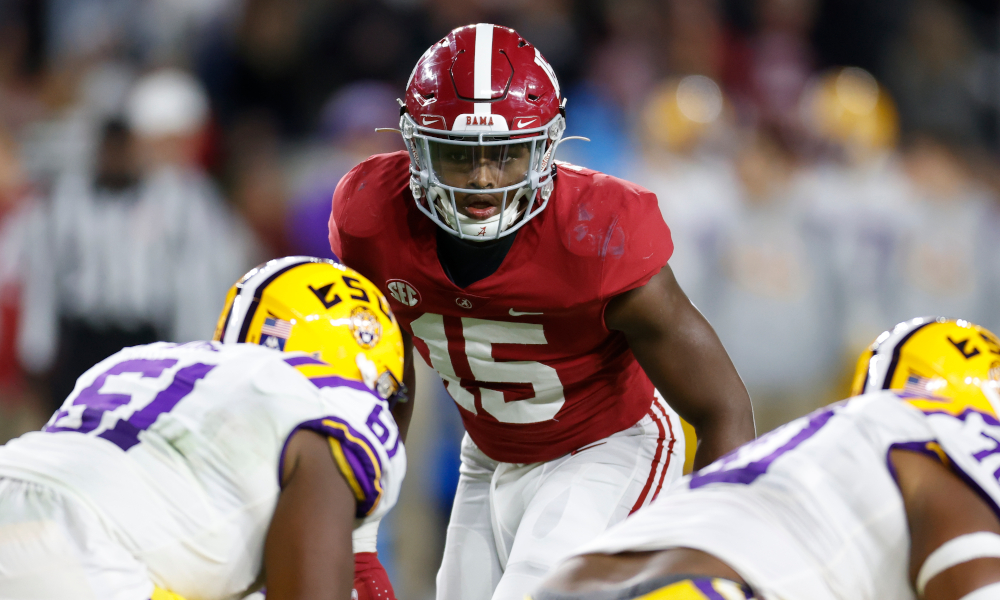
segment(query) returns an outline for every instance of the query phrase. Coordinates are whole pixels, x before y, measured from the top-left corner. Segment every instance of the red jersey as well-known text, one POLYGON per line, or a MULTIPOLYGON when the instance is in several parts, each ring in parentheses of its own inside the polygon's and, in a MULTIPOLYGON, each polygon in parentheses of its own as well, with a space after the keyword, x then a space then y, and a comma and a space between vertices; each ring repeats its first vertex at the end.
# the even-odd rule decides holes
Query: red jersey
POLYGON ((673 250, 669 230, 661 217, 655 195, 638 186, 592 170, 560 163, 549 206, 519 230, 499 269, 462 290, 447 277, 437 255, 436 224, 418 210, 409 188, 409 156, 404 152, 372 156, 344 176, 334 193, 330 229, 331 249, 345 263, 381 287, 402 327, 412 334, 415 348, 440 375, 460 411, 468 434, 486 455, 501 462, 527 463, 551 460, 635 424, 647 411, 653 398, 653 385, 638 364, 621 333, 607 329, 602 315, 610 298, 644 284, 664 267, 673 250))

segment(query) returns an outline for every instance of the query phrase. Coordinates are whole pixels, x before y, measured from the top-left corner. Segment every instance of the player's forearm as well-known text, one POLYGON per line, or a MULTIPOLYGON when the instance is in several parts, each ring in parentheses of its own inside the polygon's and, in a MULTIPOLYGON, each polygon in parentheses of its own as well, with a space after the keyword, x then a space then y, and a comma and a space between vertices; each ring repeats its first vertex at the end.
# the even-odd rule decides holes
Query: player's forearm
POLYGON ((724 346, 707 320, 688 302, 684 317, 676 321, 663 345, 674 349, 669 355, 669 365, 663 370, 668 376, 661 390, 681 416, 694 427, 700 441, 693 467, 698 468, 705 466, 755 437, 755 428, 750 397, 724 346))
POLYGON ((648 355, 640 359, 640 363, 654 363, 646 369, 654 384, 680 416, 693 426, 697 434, 699 445, 695 455, 694 468, 701 468, 755 437, 755 429, 750 398, 730 359, 708 322, 685 325, 657 342, 649 341, 648 355))
POLYGON ((267 596, 269 600, 305 600, 315 598, 350 599, 353 582, 354 562, 351 539, 356 503, 352 490, 337 468, 325 437, 310 431, 298 431, 288 443, 282 489, 265 541, 264 563, 266 576, 267 596))
POLYGON ((652 382, 678 414, 695 428, 700 442, 695 462, 695 467, 701 467, 755 437, 753 417, 749 395, 727 353, 711 325, 691 303, 678 285, 669 267, 665 267, 646 285, 616 297, 609 303, 605 313, 607 327, 623 332, 634 355, 652 382))
POLYGON ((753 435, 747 435, 746 428, 731 426, 727 427, 728 423, 719 423, 703 424, 699 426, 692 425, 696 429, 698 446, 693 463, 693 469, 697 470, 711 463, 745 443, 753 439, 753 435))

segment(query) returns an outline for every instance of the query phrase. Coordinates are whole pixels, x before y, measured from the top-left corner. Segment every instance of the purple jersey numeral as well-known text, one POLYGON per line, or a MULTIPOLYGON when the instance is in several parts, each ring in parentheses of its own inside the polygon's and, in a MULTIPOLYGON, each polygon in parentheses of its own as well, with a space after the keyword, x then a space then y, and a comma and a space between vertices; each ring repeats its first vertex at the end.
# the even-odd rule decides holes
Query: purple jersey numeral
MULTIPOLYGON (((143 377, 159 377, 164 371, 177 363, 177 359, 134 359, 118 363, 96 378, 94 382, 80 393, 72 404, 84 406, 80 425, 76 427, 57 426, 56 423, 69 414, 69 410, 60 410, 43 430, 47 432, 73 431, 88 434, 99 426, 105 412, 113 410, 132 401, 129 394, 102 394, 100 390, 108 376, 126 373, 138 373, 143 377)), ((181 399, 191 393, 196 382, 206 376, 215 366, 198 363, 179 369, 168 387, 159 393, 148 405, 136 411, 127 419, 119 420, 112 429, 102 432, 97 436, 112 442, 123 450, 127 450, 139 443, 138 434, 151 426, 160 415, 173 409, 181 399)))
MULTIPOLYGON (((369 416, 366 423, 368 427, 377 437, 384 447, 388 444, 391 434, 397 428, 387 426, 382 420, 382 405, 376 404, 369 416)), ((397 433, 395 443, 391 449, 387 448, 387 453, 390 458, 394 457, 398 449, 400 440, 397 433)))
POLYGON ((801 429, 784 443, 764 456, 744 463, 753 450, 762 446, 767 449, 767 444, 788 427, 794 427, 796 422, 790 423, 784 427, 775 430, 745 445, 706 468, 693 474, 689 482, 689 487, 693 489, 712 483, 726 483, 749 484, 765 473, 770 466, 778 457, 795 448, 818 432, 830 419, 835 413, 835 407, 817 412, 802 419, 807 419, 801 429), (742 464, 730 466, 726 464, 738 462, 742 464))

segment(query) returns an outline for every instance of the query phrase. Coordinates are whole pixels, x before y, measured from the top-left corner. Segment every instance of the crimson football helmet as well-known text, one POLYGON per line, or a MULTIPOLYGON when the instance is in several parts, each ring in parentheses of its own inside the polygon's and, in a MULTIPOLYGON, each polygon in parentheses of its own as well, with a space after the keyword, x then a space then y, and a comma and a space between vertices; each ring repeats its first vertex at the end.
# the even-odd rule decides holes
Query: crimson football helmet
POLYGON ((538 50, 511 29, 488 23, 459 27, 428 49, 417 63, 409 79, 401 112, 400 129, 410 156, 410 187, 420 210, 446 231, 463 239, 497 239, 517 230, 544 209, 553 189, 554 153, 565 131, 564 102, 554 71, 538 50), (460 214, 455 193, 502 195, 498 213, 479 219, 460 214))

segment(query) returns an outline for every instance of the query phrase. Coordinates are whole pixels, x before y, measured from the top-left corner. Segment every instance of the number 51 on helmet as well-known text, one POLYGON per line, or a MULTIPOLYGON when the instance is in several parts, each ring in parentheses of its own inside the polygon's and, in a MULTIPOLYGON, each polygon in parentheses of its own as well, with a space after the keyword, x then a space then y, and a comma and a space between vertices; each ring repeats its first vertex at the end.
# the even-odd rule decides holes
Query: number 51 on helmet
POLYGON ((224 343, 252 343, 287 352, 302 351, 334 367, 339 375, 364 382, 390 403, 406 400, 406 388, 402 385, 403 365, 403 344, 399 326, 385 298, 373 283, 355 271, 337 262, 317 258, 297 256, 272 260, 248 272, 230 289, 213 338, 224 343))

